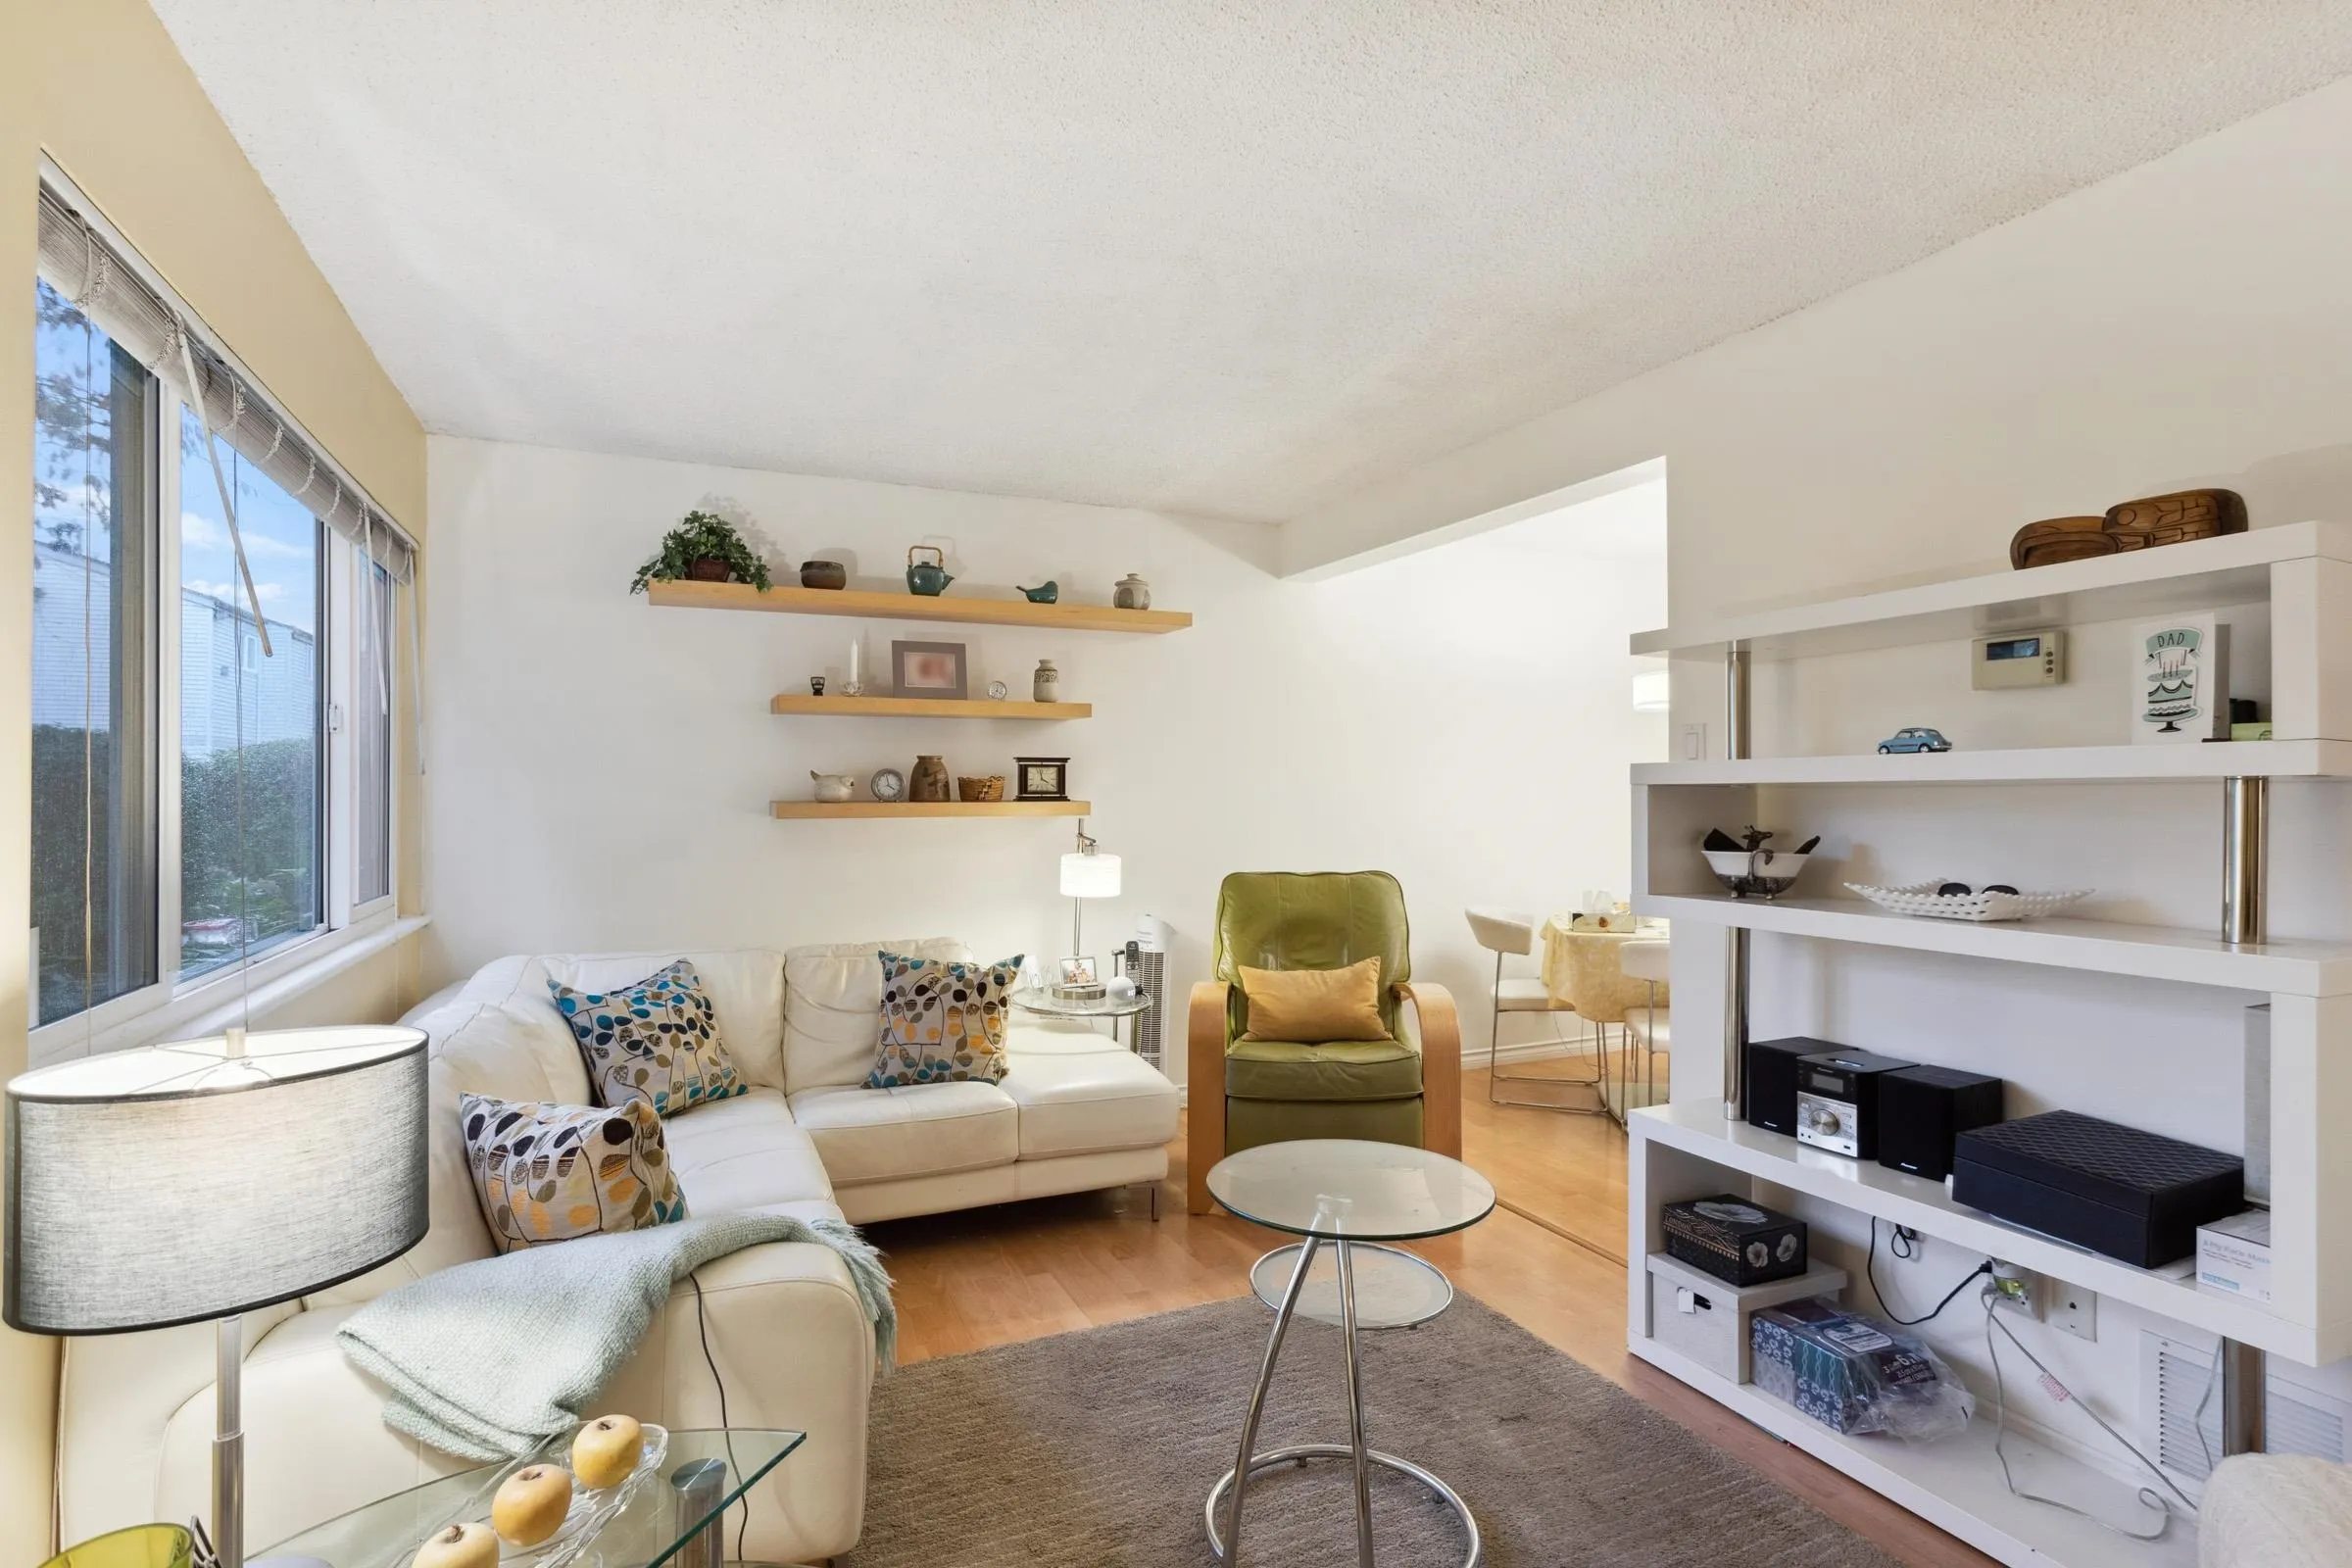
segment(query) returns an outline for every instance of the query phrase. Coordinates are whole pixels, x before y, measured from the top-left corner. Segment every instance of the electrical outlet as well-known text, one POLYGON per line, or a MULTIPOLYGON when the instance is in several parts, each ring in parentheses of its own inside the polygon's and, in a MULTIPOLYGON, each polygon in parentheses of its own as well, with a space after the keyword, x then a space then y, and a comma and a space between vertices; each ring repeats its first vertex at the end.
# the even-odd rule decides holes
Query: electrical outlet
POLYGON ((1995 1258, 1991 1277, 1995 1304, 2003 1308, 2039 1321, 2042 1315, 2038 1277, 2031 1271, 1995 1258))
POLYGON ((1680 760, 1689 761, 1706 760, 1706 725, 1702 721, 1680 725, 1678 751, 1680 760))
POLYGON ((2097 1339, 2097 1294, 2069 1282, 2052 1279, 2047 1282, 2046 1322, 2059 1330, 2095 1343, 2097 1339))

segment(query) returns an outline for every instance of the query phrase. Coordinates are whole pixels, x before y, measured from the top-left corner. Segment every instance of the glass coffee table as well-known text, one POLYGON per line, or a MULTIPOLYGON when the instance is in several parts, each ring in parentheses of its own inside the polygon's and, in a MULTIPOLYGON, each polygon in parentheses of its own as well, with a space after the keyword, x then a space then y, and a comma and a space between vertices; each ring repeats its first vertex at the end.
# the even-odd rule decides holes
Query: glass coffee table
POLYGON ((1434 1317, 1451 1301, 1451 1287, 1432 1264, 1384 1243, 1429 1238, 1464 1229, 1491 1214, 1496 1200, 1491 1183, 1457 1159, 1406 1146, 1352 1140, 1303 1140, 1265 1145, 1225 1157, 1206 1178, 1210 1194, 1235 1215, 1304 1239, 1260 1260, 1252 1285, 1276 1309, 1274 1326, 1243 1425, 1236 1465, 1212 1487, 1205 1504, 1206 1534, 1214 1554, 1230 1568, 1239 1563, 1244 1497, 1251 1475, 1285 1463, 1347 1457, 1352 1466, 1359 1568, 1373 1568, 1369 1467, 1378 1465, 1416 1480, 1456 1514, 1468 1539, 1463 1568, 1478 1568, 1484 1553, 1478 1525, 1460 1495, 1428 1469, 1367 1446, 1357 1342, 1358 1331, 1410 1327, 1434 1317), (1296 1318, 1338 1323, 1344 1335, 1349 1428, 1348 1444, 1306 1444, 1254 1453, 1257 1429, 1286 1332, 1296 1318), (1295 1252, 1279 1301, 1272 1300, 1270 1273, 1295 1252))
MULTIPOLYGON (((716 1567, 725 1553, 718 1548, 725 1511, 804 1442, 805 1433, 764 1429, 670 1430, 664 1456, 614 1514, 586 1538, 518 1553, 506 1547, 505 1561, 526 1560, 535 1568, 562 1568, 565 1562, 611 1568, 716 1567)), ((531 1460, 509 1460, 458 1472, 399 1493, 318 1525, 255 1555, 314 1557, 335 1568, 404 1568, 426 1537, 454 1522, 489 1519, 493 1494, 505 1478, 531 1460)), ((561 1462, 567 1453, 571 1432, 551 1441, 533 1459, 561 1462)))

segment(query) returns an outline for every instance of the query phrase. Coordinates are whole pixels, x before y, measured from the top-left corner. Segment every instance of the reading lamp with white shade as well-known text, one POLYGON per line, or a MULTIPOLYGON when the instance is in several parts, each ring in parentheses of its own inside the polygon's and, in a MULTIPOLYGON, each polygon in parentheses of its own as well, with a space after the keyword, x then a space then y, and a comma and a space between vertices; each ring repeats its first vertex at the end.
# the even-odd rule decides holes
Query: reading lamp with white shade
POLYGON ((0 1317, 21 1332, 64 1336, 122 1333, 217 1319, 216 1432, 213 1453, 212 1538, 220 1568, 242 1568, 241 1314, 322 1290, 391 1261, 421 1241, 427 1226, 426 1037, 412 1028, 371 1025, 257 1032, 231 1029, 222 1036, 96 1055, 22 1074, 6 1086, 5 1270, 0 1272, 0 1317))
MULTIPOLYGON (((1121 892, 1121 861, 1119 856, 1101 854, 1097 840, 1085 834, 1083 817, 1078 824, 1076 850, 1059 858, 1059 886, 1061 894, 1074 900, 1072 956, 1083 958, 1082 918, 1085 900, 1116 898, 1121 892)), ((1075 1000, 1099 999, 1105 994, 1105 987, 1099 976, 1087 982, 1060 981, 1052 988, 1055 996, 1075 1000)))

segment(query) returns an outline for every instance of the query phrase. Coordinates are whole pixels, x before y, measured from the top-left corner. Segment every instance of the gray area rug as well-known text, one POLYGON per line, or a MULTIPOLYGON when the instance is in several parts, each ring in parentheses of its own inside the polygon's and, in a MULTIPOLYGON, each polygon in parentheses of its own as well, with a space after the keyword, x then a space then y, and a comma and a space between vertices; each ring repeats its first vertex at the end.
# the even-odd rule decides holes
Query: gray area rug
MULTIPOLYGON (((1246 1298, 916 1364, 875 1388, 864 1540, 842 1568, 1200 1568, 1213 1562, 1201 1529, 1205 1493, 1234 1460, 1241 1419, 1272 1321, 1266 1307, 1246 1298)), ((1418 1329, 1362 1336, 1369 1443, 1428 1467, 1459 1491, 1480 1522, 1493 1568, 1639 1564, 1646 1568, 1892 1568, 1894 1559, 1478 1301, 1462 1296, 1444 1316, 1418 1329)), ((1355 1561, 1349 1471, 1344 1459, 1266 1472, 1250 1485, 1243 1559, 1253 1568, 1351 1568, 1355 1561)), ((1300 1321, 1288 1338, 1260 1431, 1259 1447, 1348 1440, 1341 1339, 1338 1330, 1300 1321)), ((1459 1568, 1465 1544, 1454 1518, 1409 1479, 1374 1469, 1375 1537, 1383 1568, 1459 1568)))

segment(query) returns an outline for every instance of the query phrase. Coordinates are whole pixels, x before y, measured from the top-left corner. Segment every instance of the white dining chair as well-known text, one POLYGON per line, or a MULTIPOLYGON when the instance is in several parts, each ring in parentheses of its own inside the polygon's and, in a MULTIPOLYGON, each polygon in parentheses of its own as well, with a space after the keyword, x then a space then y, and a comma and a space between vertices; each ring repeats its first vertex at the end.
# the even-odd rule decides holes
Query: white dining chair
MULTIPOLYGON (((1478 945, 1495 954, 1492 992, 1488 1094, 1491 1103, 1564 1111, 1573 1114, 1602 1114, 1605 1107, 1604 1071, 1598 1057, 1592 1077, 1501 1073, 1498 1063, 1500 1020, 1505 1013, 1558 1015, 1576 1013, 1573 1004, 1554 998, 1539 976, 1504 976, 1505 956, 1530 955, 1534 950, 1538 926, 1534 914, 1482 906, 1465 911, 1478 945), (1548 1088, 1592 1089, 1598 1098, 1593 1105, 1583 1105, 1551 1099, 1511 1097, 1502 1091, 1505 1084, 1543 1085, 1548 1088)), ((1576 1047, 1582 1042, 1562 1036, 1555 1021, 1551 1038, 1535 1044, 1576 1047)))
POLYGON ((1627 1040, 1619 1104, 1630 1107, 1632 1101, 1634 1047, 1641 1048, 1644 1103, 1656 1103, 1656 1054, 1670 1052, 1670 1009, 1662 1016, 1658 1006, 1659 992, 1670 980, 1671 940, 1640 936, 1623 944, 1618 951, 1620 969, 1626 977, 1643 982, 1647 992, 1646 1004, 1641 1009, 1628 1008, 1624 1022, 1627 1040))

